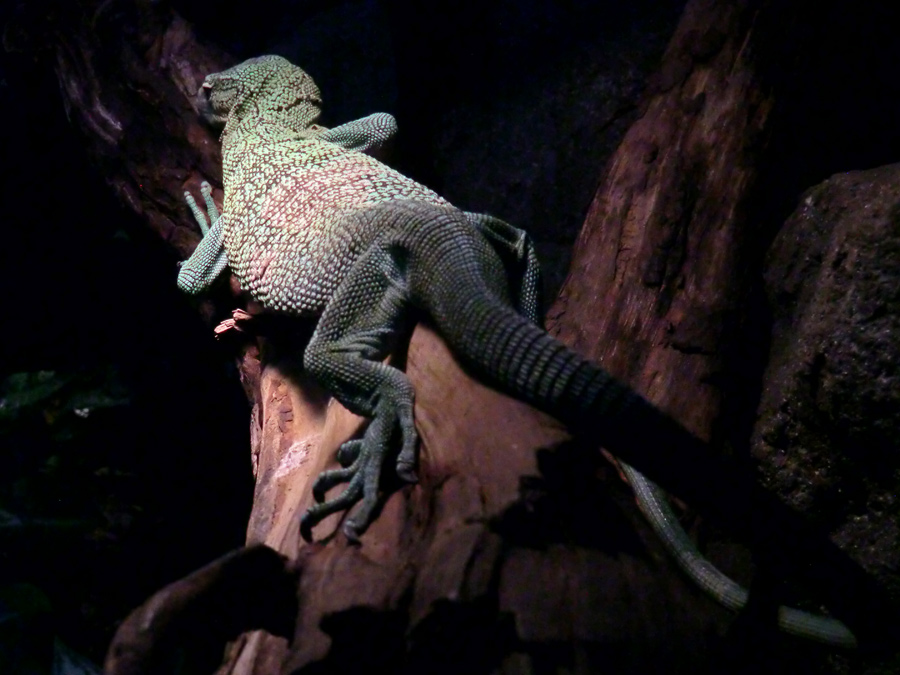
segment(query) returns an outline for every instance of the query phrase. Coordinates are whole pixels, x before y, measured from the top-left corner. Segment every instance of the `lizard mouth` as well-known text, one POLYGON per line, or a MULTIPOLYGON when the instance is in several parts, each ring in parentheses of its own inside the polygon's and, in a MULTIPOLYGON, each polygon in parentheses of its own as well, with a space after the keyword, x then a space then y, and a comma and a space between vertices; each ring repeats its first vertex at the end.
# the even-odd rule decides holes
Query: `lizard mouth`
POLYGON ((215 113, 210 99, 212 87, 212 83, 204 82, 199 89, 195 97, 196 107, 200 117, 208 124, 220 127, 225 123, 225 119, 215 113))

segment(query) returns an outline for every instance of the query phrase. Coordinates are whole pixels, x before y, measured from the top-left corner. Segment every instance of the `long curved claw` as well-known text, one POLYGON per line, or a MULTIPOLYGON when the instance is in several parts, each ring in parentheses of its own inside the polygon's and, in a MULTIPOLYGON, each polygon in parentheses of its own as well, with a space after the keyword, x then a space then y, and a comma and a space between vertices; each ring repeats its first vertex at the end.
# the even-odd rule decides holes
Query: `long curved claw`
POLYGON ((349 480, 348 488, 335 499, 312 506, 301 519, 301 535, 307 541, 311 540, 311 529, 329 514, 350 508, 362 499, 361 511, 345 522, 343 530, 350 541, 357 541, 371 522, 371 513, 378 500, 378 485, 385 449, 390 439, 392 425, 395 418, 391 415, 376 415, 360 440, 351 441, 345 456, 356 455, 351 466, 324 472, 319 476, 313 486, 313 493, 316 501, 323 502, 326 491, 338 484, 349 480))
POLYGON ((340 447, 337 454, 337 460, 343 467, 347 467, 353 464, 359 456, 362 450, 363 444, 362 439, 357 439, 343 443, 340 447))
POLYGON ((206 180, 201 183, 201 193, 204 198, 209 219, 210 226, 214 225, 220 216, 220 215, 212 197, 212 189, 210 185, 206 180))
POLYGON ((358 465, 355 461, 351 466, 343 468, 326 471, 319 475, 314 484, 312 489, 314 498, 316 502, 324 502, 326 494, 330 489, 341 483, 351 481, 358 471, 358 465))
POLYGON ((378 502, 379 492, 378 488, 385 451, 385 446, 381 445, 373 448, 365 457, 361 457, 363 464, 361 474, 363 478, 363 501, 350 518, 345 521, 343 529, 345 535, 352 541, 357 541, 360 535, 365 531, 372 520, 372 513, 378 502))
POLYGON ((399 427, 402 433, 403 443, 397 462, 397 473, 403 480, 414 482, 417 438, 413 420, 412 404, 398 403, 386 397, 381 400, 377 411, 362 438, 345 442, 338 451, 338 460, 345 468, 324 471, 313 484, 313 495, 318 504, 310 508, 301 519, 301 534, 305 539, 310 540, 312 528, 325 517, 340 510, 347 509, 360 502, 359 506, 344 523, 343 530, 348 539, 355 542, 371 523, 380 496, 379 485, 385 458, 394 430, 399 427), (349 486, 341 495, 332 500, 324 502, 327 491, 339 484, 349 481, 349 486))
POLYGON ((300 533, 304 540, 312 541, 312 528, 329 515, 349 508, 359 500, 363 492, 363 477, 362 473, 357 473, 351 480, 346 490, 334 499, 311 507, 302 516, 300 524, 300 533))
POLYGON ((399 422, 402 434, 402 446, 396 462, 396 473, 403 480, 410 483, 418 483, 418 477, 416 472, 417 462, 416 449, 418 436, 414 426, 412 406, 409 405, 398 411, 399 422))

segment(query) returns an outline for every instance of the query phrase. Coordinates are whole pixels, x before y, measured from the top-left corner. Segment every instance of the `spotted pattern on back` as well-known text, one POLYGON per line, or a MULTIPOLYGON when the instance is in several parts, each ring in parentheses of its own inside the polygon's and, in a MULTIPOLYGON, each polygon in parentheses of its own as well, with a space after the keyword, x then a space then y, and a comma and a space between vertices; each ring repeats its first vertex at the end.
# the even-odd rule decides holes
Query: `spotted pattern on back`
POLYGON ((223 237, 230 267, 243 287, 266 308, 303 315, 318 315, 359 254, 379 235, 379 231, 360 231, 346 215, 376 204, 398 199, 448 205, 439 195, 363 153, 347 149, 320 138, 315 122, 319 115, 320 97, 314 83, 304 71, 280 57, 259 57, 207 78, 200 93, 206 95, 212 118, 226 121, 222 139, 225 193, 223 237))

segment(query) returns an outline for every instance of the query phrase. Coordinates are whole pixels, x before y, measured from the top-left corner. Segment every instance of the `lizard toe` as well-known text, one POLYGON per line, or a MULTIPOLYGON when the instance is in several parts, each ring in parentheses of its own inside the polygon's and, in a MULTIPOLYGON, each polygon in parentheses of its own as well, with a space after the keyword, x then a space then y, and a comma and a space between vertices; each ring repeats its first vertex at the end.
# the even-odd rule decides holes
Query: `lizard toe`
POLYGON ((347 467, 353 464, 361 454, 363 446, 363 442, 361 438, 343 443, 340 447, 337 454, 337 460, 343 467, 347 467))
POLYGON ((363 477, 362 473, 356 473, 345 490, 337 497, 329 501, 310 507, 301 518, 300 527, 301 536, 307 541, 311 541, 312 533, 312 528, 329 515, 347 509, 360 500, 363 492, 363 477))
POLYGON ((312 489, 315 501, 321 503, 325 501, 326 494, 330 489, 339 484, 344 482, 351 481, 351 484, 359 469, 357 462, 345 468, 326 471, 319 475, 314 484, 312 489))

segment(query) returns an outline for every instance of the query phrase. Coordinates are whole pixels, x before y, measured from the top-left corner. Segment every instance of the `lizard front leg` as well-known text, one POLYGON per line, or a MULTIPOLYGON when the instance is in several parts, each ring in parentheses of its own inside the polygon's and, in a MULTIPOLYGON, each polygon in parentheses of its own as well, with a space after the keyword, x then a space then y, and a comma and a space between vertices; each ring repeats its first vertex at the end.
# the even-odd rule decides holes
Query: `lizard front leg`
POLYGON ((207 225, 207 217, 199 207, 190 193, 185 191, 185 199, 204 236, 191 256, 181 264, 177 282, 178 286, 182 291, 192 295, 198 294, 208 289, 224 270, 227 265, 227 257, 224 247, 222 230, 223 222, 212 198, 210 185, 205 181, 201 183, 201 192, 204 198, 210 223, 207 225))
POLYGON ((349 122, 321 133, 319 138, 339 145, 349 150, 353 150, 368 154, 377 153, 397 132, 397 123, 395 118, 387 113, 374 113, 366 117, 349 122))
POLYGON ((338 457, 344 468, 323 472, 312 487, 317 503, 301 518, 301 535, 309 541, 312 528, 326 516, 362 502, 350 518, 345 521, 343 529, 348 539, 355 540, 369 525, 378 500, 380 479, 385 458, 396 432, 401 434, 400 450, 396 463, 398 476, 414 483, 416 433, 413 420, 413 389, 405 375, 399 370, 382 362, 393 348, 409 303, 404 256, 377 241, 356 263, 328 303, 304 356, 304 365, 336 399, 352 412, 372 419, 361 439, 349 441, 341 447, 338 457), (344 481, 349 483, 343 494, 325 502, 325 492, 344 481))

